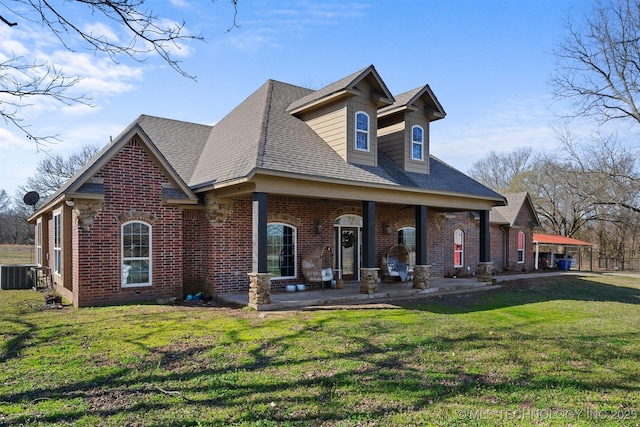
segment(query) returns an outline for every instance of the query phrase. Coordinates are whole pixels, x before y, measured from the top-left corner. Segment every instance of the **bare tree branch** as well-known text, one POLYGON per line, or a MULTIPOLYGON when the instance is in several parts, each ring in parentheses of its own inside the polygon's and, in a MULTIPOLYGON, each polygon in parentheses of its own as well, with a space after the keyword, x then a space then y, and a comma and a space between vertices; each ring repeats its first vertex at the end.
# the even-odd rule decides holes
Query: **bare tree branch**
POLYGON ((584 25, 580 26, 569 21, 567 25, 568 37, 553 51, 557 61, 557 70, 550 80, 556 98, 572 100, 575 111, 571 117, 586 116, 593 116, 604 122, 619 119, 632 119, 640 123, 640 110, 637 101, 640 94, 640 9, 640 0, 601 0, 596 3, 592 17, 584 17, 584 25))
POLYGON ((7 25, 11 27, 17 25, 17 22, 12 23, 10 22, 1 15, 0 16, 0 20, 1 20, 7 25))
MULTIPOLYGON (((0 6, 20 20, 34 22, 49 30, 65 49, 75 53, 77 46, 83 46, 94 52, 103 54, 116 64, 123 57, 144 63, 151 55, 158 55, 174 70, 184 77, 195 80, 196 77, 183 70, 176 53, 186 47, 185 43, 205 40, 201 34, 190 35, 183 22, 176 22, 157 15, 147 5, 144 0, 67 0, 59 3, 49 0, 18 0, 6 1, 0 0, 0 6), (122 31, 115 37, 107 31, 82 27, 72 20, 74 8, 85 11, 94 16, 96 22, 106 21, 122 31)), ((90 98, 83 94, 79 95, 69 90, 81 81, 81 76, 65 74, 60 66, 33 58, 29 59, 14 55, 8 59, 0 56, 0 107, 0 116, 5 122, 18 128, 40 148, 44 143, 56 141, 56 136, 41 136, 31 132, 20 113, 22 109, 32 106, 26 99, 37 98, 52 99, 67 105, 78 104, 90 105, 90 98)), ((230 0, 234 8, 233 25, 227 31, 237 28, 237 12, 238 0, 230 0)), ((8 14, 2 13, 0 20, 11 27, 18 24, 7 20, 8 14)))

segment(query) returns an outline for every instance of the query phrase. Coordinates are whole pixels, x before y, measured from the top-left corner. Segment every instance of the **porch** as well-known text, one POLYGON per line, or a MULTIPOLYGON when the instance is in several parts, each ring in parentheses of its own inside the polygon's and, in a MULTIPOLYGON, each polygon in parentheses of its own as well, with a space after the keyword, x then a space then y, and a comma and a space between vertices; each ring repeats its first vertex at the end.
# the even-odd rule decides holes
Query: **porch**
MULTIPOLYGON (((301 292, 272 292, 271 297, 271 304, 262 304, 255 308, 259 311, 273 311, 297 309, 310 309, 324 307, 371 303, 381 303, 387 300, 392 300, 424 296, 435 296, 448 294, 476 292, 499 288, 501 282, 563 274, 573 274, 569 272, 547 272, 543 273, 519 274, 512 275, 496 276, 492 282, 478 282, 477 277, 465 278, 431 278, 429 282, 429 288, 424 290, 414 289, 411 282, 383 282, 378 284, 378 288, 375 294, 360 294, 360 281, 345 282, 344 287, 340 289, 325 288, 321 289, 311 289, 301 292)), ((247 292, 223 294, 218 297, 222 302, 241 305, 249 305, 249 296, 247 292)))

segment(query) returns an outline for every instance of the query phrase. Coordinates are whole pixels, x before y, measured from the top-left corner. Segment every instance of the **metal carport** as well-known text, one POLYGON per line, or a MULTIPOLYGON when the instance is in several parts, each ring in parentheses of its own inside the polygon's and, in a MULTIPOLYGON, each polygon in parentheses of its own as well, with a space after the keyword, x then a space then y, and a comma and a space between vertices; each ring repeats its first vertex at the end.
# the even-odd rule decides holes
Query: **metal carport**
MULTIPOLYGON (((555 255, 554 250, 556 246, 573 247, 580 249, 584 247, 589 247, 589 271, 593 271, 593 259, 592 248, 594 244, 565 236, 533 233, 533 243, 535 246, 535 269, 537 270, 539 266, 539 259, 540 245, 547 245, 551 247, 551 266, 555 265, 554 261, 555 255)), ((578 270, 582 270, 582 251, 578 249, 578 270)))

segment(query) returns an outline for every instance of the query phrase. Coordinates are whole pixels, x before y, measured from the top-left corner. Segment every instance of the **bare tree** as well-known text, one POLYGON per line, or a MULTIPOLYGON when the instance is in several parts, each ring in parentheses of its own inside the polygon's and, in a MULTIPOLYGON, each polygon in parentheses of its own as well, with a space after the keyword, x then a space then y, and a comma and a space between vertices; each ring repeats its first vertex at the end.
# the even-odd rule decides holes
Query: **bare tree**
POLYGON ((551 155, 540 155, 523 177, 523 181, 530 194, 538 215, 544 228, 551 233, 570 237, 583 230, 589 223, 602 219, 601 212, 593 202, 590 195, 581 194, 581 191, 575 191, 576 184, 586 187, 592 186, 593 183, 576 180, 577 171, 571 162, 563 161, 551 155))
POLYGON ((596 3, 591 16, 585 16, 583 25, 567 22, 567 35, 554 52, 557 62, 557 70, 550 80, 556 98, 572 100, 575 110, 570 117, 587 116, 594 116, 603 122, 616 119, 632 119, 640 123, 640 111, 637 103, 640 92, 640 0, 601 0, 596 3))
POLYGON ((467 173, 474 179, 488 187, 498 192, 513 192, 524 191, 519 182, 519 176, 529 168, 533 159, 533 149, 529 147, 516 148, 511 152, 500 152, 490 151, 486 157, 475 162, 467 173))
POLYGON ((569 132, 560 135, 560 140, 568 157, 567 159, 573 163, 576 174, 576 181, 592 183, 590 187, 574 188, 575 191, 590 197, 594 204, 609 206, 617 206, 636 213, 640 213, 640 164, 638 160, 639 150, 631 148, 621 142, 615 134, 607 135, 595 134, 590 142, 579 142, 572 138, 569 132))
POLYGON ((40 161, 36 167, 34 175, 27 179, 27 184, 18 188, 24 194, 29 191, 34 191, 39 192, 41 202, 55 192, 63 184, 85 165, 98 151, 98 147, 94 145, 83 145, 80 151, 71 154, 66 158, 60 155, 50 155, 40 161))
MULTIPOLYGON (((52 3, 46 0, 14 0, 10 2, 0 2, 0 21, 12 28, 23 22, 36 22, 46 29, 68 50, 74 51, 78 45, 109 57, 116 63, 122 56, 143 62, 152 54, 157 55, 182 76, 195 79, 182 68, 174 53, 183 47, 183 43, 193 40, 203 41, 201 34, 191 35, 185 30, 185 22, 171 21, 155 14, 143 0, 81 0, 52 3), (77 9, 83 10, 97 21, 103 19, 124 31, 124 38, 111 36, 108 32, 97 27, 85 28, 70 18, 77 9)), ((55 135, 49 136, 39 136, 29 131, 20 110, 30 105, 29 100, 38 97, 44 97, 68 104, 90 104, 91 100, 87 95, 73 93, 69 90, 79 83, 82 77, 74 75, 65 75, 62 69, 54 63, 16 55, 3 59, 0 54, 0 116, 6 123, 16 126, 38 145, 55 139, 55 135)), ((231 0, 236 14, 238 0, 231 0)), ((235 13, 232 28, 237 26, 235 13)))

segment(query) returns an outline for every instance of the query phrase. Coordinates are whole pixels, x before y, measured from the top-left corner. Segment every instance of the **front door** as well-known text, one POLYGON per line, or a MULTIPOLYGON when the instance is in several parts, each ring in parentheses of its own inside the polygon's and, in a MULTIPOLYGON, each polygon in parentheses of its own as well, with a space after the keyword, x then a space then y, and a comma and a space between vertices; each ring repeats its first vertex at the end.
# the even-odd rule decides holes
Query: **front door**
POLYGON ((338 268, 341 269, 342 277, 345 280, 358 280, 359 254, 359 242, 358 235, 360 230, 356 227, 340 227, 336 237, 336 238, 341 240, 334 246, 341 249, 338 258, 339 264, 338 268))

